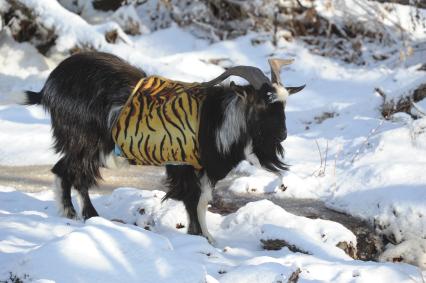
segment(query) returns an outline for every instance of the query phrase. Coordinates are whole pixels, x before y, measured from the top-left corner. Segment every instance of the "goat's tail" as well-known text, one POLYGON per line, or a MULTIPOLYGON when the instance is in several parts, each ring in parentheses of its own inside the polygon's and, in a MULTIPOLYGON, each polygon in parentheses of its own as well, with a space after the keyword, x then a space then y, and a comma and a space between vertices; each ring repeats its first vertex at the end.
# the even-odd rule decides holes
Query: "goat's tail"
POLYGON ((23 94, 25 94, 25 99, 22 104, 21 102, 20 104, 30 105, 41 104, 42 100, 42 93, 40 92, 27 91, 23 94))
POLYGON ((18 92, 12 92, 5 95, 0 95, 0 105, 20 104, 23 105, 31 105, 42 104, 42 92, 24 91, 20 91, 18 92))

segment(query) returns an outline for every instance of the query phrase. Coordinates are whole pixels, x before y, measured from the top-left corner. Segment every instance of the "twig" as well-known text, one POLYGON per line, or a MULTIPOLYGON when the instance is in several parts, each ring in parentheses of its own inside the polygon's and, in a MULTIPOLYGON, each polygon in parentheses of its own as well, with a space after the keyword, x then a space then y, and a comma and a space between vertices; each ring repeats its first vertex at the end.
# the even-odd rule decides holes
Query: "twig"
POLYGON ((425 111, 418 106, 413 100, 414 99, 410 98, 411 105, 415 108, 420 115, 420 116, 425 117, 426 117, 426 111, 425 111))
MULTIPOLYGON (((296 0, 296 1, 300 7, 304 10, 306 10, 309 8, 307 7, 305 6, 299 1, 301 0, 296 0)), ((313 8, 313 4, 312 3, 311 7, 308 7, 310 8, 313 8)))
POLYGON ((278 10, 277 6, 274 13, 273 28, 274 28, 273 33, 273 38, 272 43, 275 48, 277 45, 278 40, 277 36, 278 30, 278 10))
POLYGON ((382 119, 377 127, 371 130, 369 134, 366 138, 364 142, 361 145, 356 151, 351 161, 352 165, 354 163, 356 159, 359 155, 364 146, 368 143, 369 139, 371 138, 373 134, 377 132, 377 131, 383 124, 385 120, 383 119, 382 119))
POLYGON ((335 178, 336 175, 336 170, 337 164, 337 160, 340 154, 343 150, 343 147, 340 145, 339 144, 337 152, 335 154, 334 163, 334 167, 333 174, 335 178))
POLYGON ((315 140, 315 144, 316 143, 320 158, 320 168, 316 170, 311 174, 312 176, 316 174, 318 171, 319 173, 322 167, 323 161, 323 160, 321 151, 317 140, 315 140))
POLYGON ((378 87, 376 87, 375 90, 379 95, 383 97, 383 99, 386 99, 386 95, 382 89, 378 87))
POLYGON ((325 174, 326 167, 327 163, 328 149, 328 141, 327 141, 325 153, 325 161, 324 159, 319 145, 317 140, 315 140, 315 144, 316 143, 320 158, 320 168, 313 172, 311 176, 316 174, 317 172, 317 176, 324 176, 325 174))
POLYGON ((317 146, 318 151, 320 156, 320 162, 321 160, 320 168, 322 168, 323 159, 321 151, 317 140, 315 140, 315 142, 317 146))
POLYGON ((343 146, 342 146, 339 144, 336 152, 334 156, 334 162, 333 173, 333 177, 334 181, 331 186, 332 188, 336 188, 337 186, 337 179, 336 175, 337 161, 340 154, 343 150, 343 146))
POLYGON ((328 139, 326 142, 326 149, 325 153, 324 168, 322 174, 323 175, 325 175, 326 168, 327 164, 328 150, 328 139))

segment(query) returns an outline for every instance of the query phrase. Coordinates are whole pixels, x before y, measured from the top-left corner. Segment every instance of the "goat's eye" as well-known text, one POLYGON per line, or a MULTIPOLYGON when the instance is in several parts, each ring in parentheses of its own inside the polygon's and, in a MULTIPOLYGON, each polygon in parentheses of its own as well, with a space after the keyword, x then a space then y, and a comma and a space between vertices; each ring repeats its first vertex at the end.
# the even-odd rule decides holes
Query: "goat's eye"
POLYGON ((276 98, 276 95, 272 92, 268 92, 266 93, 268 102, 271 103, 275 102, 276 98))

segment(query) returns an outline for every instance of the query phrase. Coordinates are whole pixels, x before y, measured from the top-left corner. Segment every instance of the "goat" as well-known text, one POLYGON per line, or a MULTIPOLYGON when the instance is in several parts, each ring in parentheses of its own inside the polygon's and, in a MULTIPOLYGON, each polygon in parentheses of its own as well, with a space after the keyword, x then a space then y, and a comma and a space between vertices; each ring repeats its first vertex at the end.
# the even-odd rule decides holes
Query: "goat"
POLYGON ((97 184, 100 174, 99 168, 107 165, 108 156, 115 156, 116 148, 127 162, 139 164, 164 165, 166 169, 168 189, 164 199, 168 198, 183 201, 189 217, 188 234, 203 235, 211 242, 212 238, 208 231, 205 218, 207 206, 212 197, 212 190, 216 183, 223 178, 241 161, 247 158, 247 152, 255 155, 263 168, 276 173, 289 168, 282 160, 283 150, 281 143, 287 136, 284 109, 288 95, 298 92, 304 87, 283 87, 279 73, 281 66, 290 64, 292 60, 270 59, 271 81, 258 68, 247 66, 238 66, 230 68, 217 78, 205 83, 184 83, 153 76, 149 77, 141 70, 132 66, 114 55, 98 52, 89 52, 73 55, 63 61, 52 71, 40 92, 26 91, 22 104, 40 104, 50 112, 54 141, 54 149, 62 156, 51 170, 55 176, 57 200, 63 216, 76 219, 77 214, 71 201, 71 188, 76 189, 82 205, 81 213, 84 220, 98 215, 89 198, 89 189, 97 184), (219 84, 231 75, 239 76, 248 81, 248 85, 240 86, 232 82, 228 87, 219 84), (176 102, 167 102, 174 97, 176 102), (140 124, 144 119, 147 125, 140 124), (188 95, 184 99, 182 93, 188 95))

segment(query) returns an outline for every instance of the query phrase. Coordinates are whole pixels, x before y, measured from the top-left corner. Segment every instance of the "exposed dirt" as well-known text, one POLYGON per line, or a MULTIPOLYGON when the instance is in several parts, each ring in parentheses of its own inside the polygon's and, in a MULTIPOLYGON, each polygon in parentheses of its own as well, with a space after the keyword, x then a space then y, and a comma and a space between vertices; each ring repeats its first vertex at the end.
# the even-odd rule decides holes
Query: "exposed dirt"
POLYGON ((230 177, 218 183, 214 193, 214 199, 210 210, 217 213, 226 214, 232 213, 249 202, 263 199, 267 199, 280 206, 290 213, 314 219, 318 218, 340 223, 354 233, 357 238, 356 256, 351 250, 351 247, 347 247, 348 250, 344 249, 346 253, 350 255, 354 254, 356 259, 367 260, 377 260, 383 248, 382 237, 377 234, 372 226, 367 222, 362 219, 328 208, 323 201, 312 199, 276 198, 273 194, 265 195, 236 195, 227 190, 233 177, 230 177))
MULTIPOLYGON (((267 198, 291 213, 310 218, 319 218, 329 220, 340 223, 349 229, 356 235, 358 243, 357 248, 357 258, 364 260, 374 260, 378 257, 382 244, 381 238, 375 234, 374 229, 366 222, 358 218, 330 209, 322 201, 311 199, 289 199, 275 198, 273 194, 257 196, 255 195, 236 195, 232 193, 227 189, 235 176, 231 176, 219 182, 214 192, 214 198, 210 210, 217 213, 226 214, 232 213, 250 201, 254 201, 267 198)), ((166 190, 163 181, 165 176, 163 167, 143 166, 129 166, 128 168, 116 169, 102 169, 103 180, 100 184, 99 188, 95 188, 90 191, 102 194, 108 194, 118 187, 131 187, 148 190, 166 190)), ((45 190, 52 189, 54 177, 50 170, 52 165, 44 165, 40 166, 0 166, 0 185, 13 187, 22 191, 29 192, 37 192, 45 190)))

